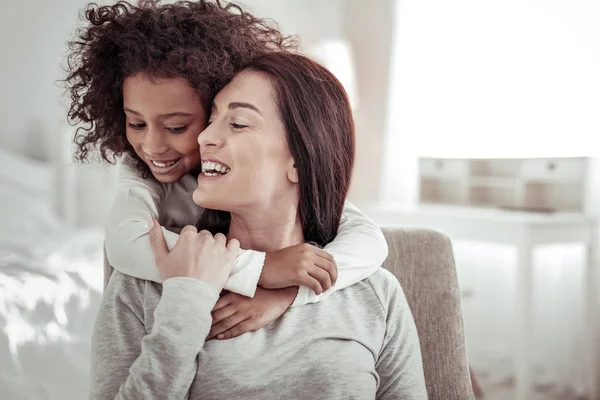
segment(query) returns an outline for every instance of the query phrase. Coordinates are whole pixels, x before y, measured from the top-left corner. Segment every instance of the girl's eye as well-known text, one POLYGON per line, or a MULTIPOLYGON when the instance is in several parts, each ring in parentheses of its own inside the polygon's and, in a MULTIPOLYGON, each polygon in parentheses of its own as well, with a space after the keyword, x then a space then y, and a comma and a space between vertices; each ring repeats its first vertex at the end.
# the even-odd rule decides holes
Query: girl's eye
POLYGON ((246 125, 235 123, 231 122, 233 123, 230 123, 230 126, 235 129, 242 129, 247 127, 247 125, 246 125))
POLYGON ((128 125, 130 128, 139 130, 143 129, 146 125, 147 124, 140 124, 128 123, 128 125))
POLYGON ((181 126, 183 127, 166 128, 168 130, 173 133, 181 133, 185 131, 187 127, 188 126, 181 126))

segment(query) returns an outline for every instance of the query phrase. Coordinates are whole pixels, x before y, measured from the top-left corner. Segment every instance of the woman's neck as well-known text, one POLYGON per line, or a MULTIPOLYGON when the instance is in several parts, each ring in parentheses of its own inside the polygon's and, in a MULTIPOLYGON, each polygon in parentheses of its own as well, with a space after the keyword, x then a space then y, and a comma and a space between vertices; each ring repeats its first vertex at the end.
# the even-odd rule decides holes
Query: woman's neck
POLYGON ((241 248, 267 252, 272 252, 297 244, 304 242, 303 232, 297 209, 297 204, 290 207, 276 207, 258 212, 255 210, 247 213, 231 213, 231 221, 227 238, 230 239, 235 238, 240 242, 241 248))

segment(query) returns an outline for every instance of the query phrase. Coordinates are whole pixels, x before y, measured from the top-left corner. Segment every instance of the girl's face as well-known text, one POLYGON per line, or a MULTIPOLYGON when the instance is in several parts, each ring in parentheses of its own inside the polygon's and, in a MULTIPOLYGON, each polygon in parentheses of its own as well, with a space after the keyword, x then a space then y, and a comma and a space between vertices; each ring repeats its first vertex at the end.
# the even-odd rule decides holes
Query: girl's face
POLYGON ((187 81, 181 78, 156 78, 140 73, 125 78, 123 85, 124 111, 126 115, 126 134, 129 142, 137 154, 149 167, 155 178, 160 182, 167 183, 176 182, 188 173, 200 167, 200 156, 197 139, 199 134, 206 128, 207 116, 200 98, 187 81))

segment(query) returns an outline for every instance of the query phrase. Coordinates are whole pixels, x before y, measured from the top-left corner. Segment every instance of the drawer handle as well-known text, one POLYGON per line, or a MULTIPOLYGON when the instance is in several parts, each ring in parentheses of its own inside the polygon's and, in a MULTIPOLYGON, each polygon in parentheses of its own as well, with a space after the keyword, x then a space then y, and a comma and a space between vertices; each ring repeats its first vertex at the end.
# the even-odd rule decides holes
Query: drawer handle
POLYGON ((550 171, 554 171, 556 168, 556 164, 553 162, 549 162, 547 165, 547 169, 550 171))
POLYGON ((443 167, 443 161, 441 160, 436 160, 435 164, 435 168, 438 170, 441 170, 443 167))

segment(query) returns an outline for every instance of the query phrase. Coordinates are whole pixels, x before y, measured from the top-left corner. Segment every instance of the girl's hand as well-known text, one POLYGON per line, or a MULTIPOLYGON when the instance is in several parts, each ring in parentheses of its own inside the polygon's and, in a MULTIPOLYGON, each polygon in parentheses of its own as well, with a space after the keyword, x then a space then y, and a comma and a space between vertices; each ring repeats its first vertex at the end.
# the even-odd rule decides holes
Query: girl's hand
POLYGON ((182 229, 176 245, 169 251, 161 228, 158 222, 152 219, 152 226, 149 232, 151 246, 161 278, 165 280, 175 277, 188 277, 200 280, 211 285, 219 293, 225 284, 235 263, 239 250, 239 242, 233 238, 227 243, 226 237, 221 234, 214 235, 204 230, 198 233, 194 226, 186 226, 182 229))
POLYGON ((258 282, 259 286, 268 289, 273 289, 304 285, 310 288, 318 295, 329 289, 337 281, 337 267, 333 257, 327 252, 317 247, 307 243, 297 244, 271 253, 267 253, 261 275, 258 282))
POLYGON ((221 297, 217 302, 212 312, 213 318, 213 324, 209 334, 208 338, 227 339, 239 336, 247 332, 254 331, 264 327, 281 316, 289 307, 293 302, 297 294, 298 288, 294 287, 276 290, 269 290, 258 287, 254 297, 250 298, 234 293, 229 293, 221 297))

